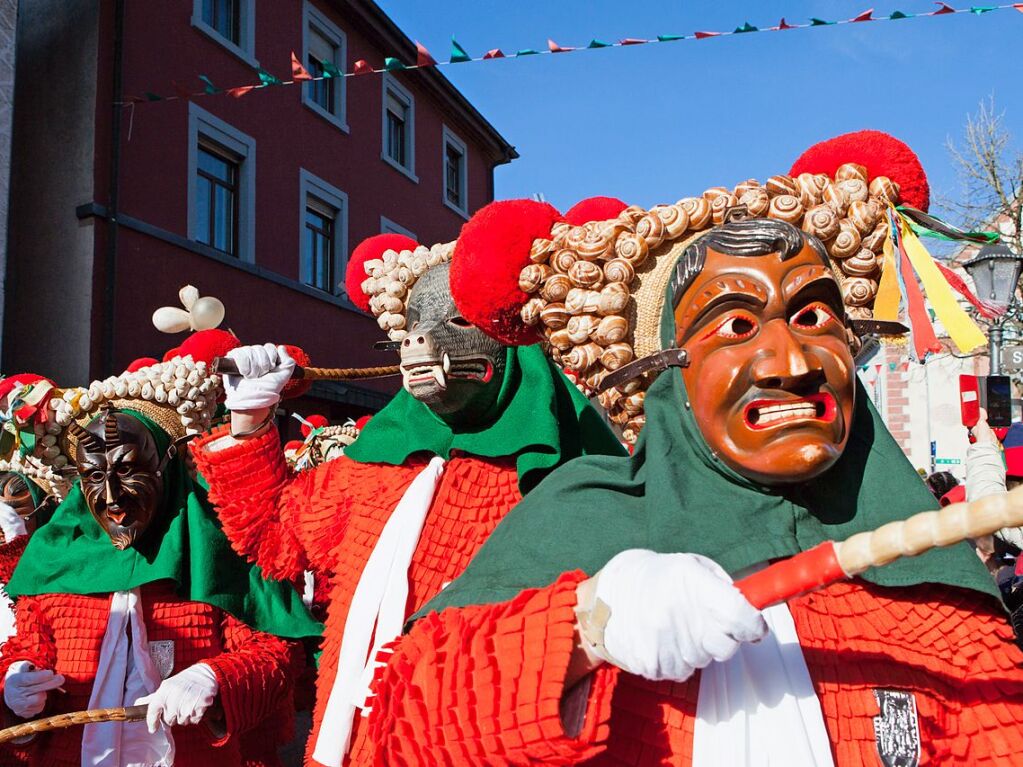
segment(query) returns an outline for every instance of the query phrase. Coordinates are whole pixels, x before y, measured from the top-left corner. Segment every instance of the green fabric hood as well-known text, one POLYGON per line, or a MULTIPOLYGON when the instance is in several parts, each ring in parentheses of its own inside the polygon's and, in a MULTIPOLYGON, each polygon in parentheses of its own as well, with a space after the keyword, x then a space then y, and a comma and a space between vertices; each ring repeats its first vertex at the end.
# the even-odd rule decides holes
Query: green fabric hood
POLYGON ((626 455, 624 448, 583 395, 546 356, 538 345, 507 348, 506 366, 503 378, 490 384, 501 387, 491 412, 470 429, 454 429, 404 389, 366 425, 355 442, 345 449, 345 456, 358 462, 400 465, 415 452, 427 452, 448 459, 454 450, 481 457, 515 456, 520 489, 525 495, 553 468, 575 457, 585 455, 626 455))
MULTIPOLYGON (((758 486, 721 463, 710 451, 689 409, 681 370, 673 367, 655 379, 645 398, 646 424, 632 457, 591 456, 572 461, 555 471, 505 517, 460 578, 447 587, 414 618, 446 607, 507 601, 524 589, 551 584, 561 572, 579 569, 593 575, 614 555, 629 548, 645 548, 660 552, 691 552, 711 557, 732 574, 772 559, 790 556, 826 540, 838 540, 938 506, 886 428, 859 381, 849 441, 841 459, 822 476, 802 485, 773 488, 758 486)), ((972 589, 987 595, 998 596, 991 578, 968 544, 963 543, 865 572, 862 578, 887 588, 932 583, 972 589)), ((674 336, 674 320, 667 300, 660 332, 666 343, 674 336)))
MULTIPOLYGON (((88 509, 80 484, 76 484, 50 520, 33 535, 6 589, 12 597, 51 593, 102 594, 129 590, 161 579, 173 580, 182 599, 207 603, 224 611, 256 629, 287 638, 319 637, 323 627, 308 614, 298 593, 288 584, 265 579, 258 567, 247 562, 232 549, 213 512, 203 483, 192 481, 180 455, 168 462, 164 472, 164 509, 136 545, 119 552, 88 509)), ((130 410, 125 412, 140 420, 153 435, 162 455, 169 444, 169 435, 142 414, 130 410)))

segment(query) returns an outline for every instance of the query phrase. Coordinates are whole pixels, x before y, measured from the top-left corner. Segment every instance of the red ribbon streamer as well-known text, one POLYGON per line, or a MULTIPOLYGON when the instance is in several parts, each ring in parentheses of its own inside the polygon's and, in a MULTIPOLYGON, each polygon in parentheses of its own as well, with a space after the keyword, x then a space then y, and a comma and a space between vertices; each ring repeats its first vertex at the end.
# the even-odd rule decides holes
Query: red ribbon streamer
POLYGON ((975 296, 960 276, 937 260, 935 260, 935 263, 942 274, 950 285, 955 290, 977 309, 982 316, 988 319, 993 319, 997 316, 997 312, 990 306, 975 296))
POLYGON ((918 360, 924 360, 928 352, 939 352, 941 347, 931 323, 929 314, 926 309, 924 297, 911 263, 905 251, 900 238, 898 245, 901 260, 903 279, 906 288, 909 320, 911 325, 914 348, 918 360))

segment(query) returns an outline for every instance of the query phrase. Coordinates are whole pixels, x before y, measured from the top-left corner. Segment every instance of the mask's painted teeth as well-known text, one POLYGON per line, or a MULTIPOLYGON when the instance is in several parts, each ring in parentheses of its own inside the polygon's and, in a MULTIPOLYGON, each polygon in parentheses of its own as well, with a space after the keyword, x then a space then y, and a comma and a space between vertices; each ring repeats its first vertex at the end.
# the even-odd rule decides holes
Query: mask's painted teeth
POLYGON ((442 389, 446 389, 446 375, 444 370, 442 366, 438 365, 433 367, 434 376, 437 382, 438 386, 442 389))
POLYGON ((444 375, 450 373, 451 366, 451 362, 450 357, 447 352, 444 352, 442 358, 442 365, 444 375))
POLYGON ((812 405, 799 404, 794 406, 782 406, 766 407, 759 410, 755 423, 761 425, 785 419, 802 418, 814 418, 816 414, 816 408, 812 405))

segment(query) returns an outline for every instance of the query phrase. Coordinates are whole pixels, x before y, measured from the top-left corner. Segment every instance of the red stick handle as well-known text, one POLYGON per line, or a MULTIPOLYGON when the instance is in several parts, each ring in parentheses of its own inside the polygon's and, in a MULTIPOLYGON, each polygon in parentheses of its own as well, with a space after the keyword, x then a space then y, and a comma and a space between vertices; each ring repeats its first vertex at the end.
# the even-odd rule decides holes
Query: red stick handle
POLYGON ((736 582, 735 585, 756 608, 762 609, 848 578, 838 560, 834 542, 828 541, 784 560, 775 563, 736 582))

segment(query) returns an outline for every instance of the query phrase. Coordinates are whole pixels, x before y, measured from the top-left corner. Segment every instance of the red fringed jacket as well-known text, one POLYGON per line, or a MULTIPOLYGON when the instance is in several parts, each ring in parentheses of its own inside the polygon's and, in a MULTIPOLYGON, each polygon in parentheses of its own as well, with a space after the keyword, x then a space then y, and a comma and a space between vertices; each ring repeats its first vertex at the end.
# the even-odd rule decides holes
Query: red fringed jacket
MULTIPOLYGON (((427 458, 416 455, 401 466, 356 463, 345 456, 296 475, 287 468, 276 429, 220 451, 209 452, 209 443, 227 434, 226 426, 201 440, 193 452, 200 472, 210 484, 210 495, 233 547, 260 566, 268 578, 295 579, 306 569, 331 574, 331 592, 318 677, 313 729, 307 750, 307 763, 316 764, 309 758, 336 673, 339 649, 350 604, 361 574, 389 516, 416 475, 426 466, 427 458)), ((504 515, 521 499, 513 459, 485 459, 459 454, 446 463, 409 570, 408 615, 421 607, 461 572, 504 515)), ((357 715, 347 764, 376 765, 366 734, 366 720, 357 715)))
MULTIPOLYGON (((565 574, 552 586, 524 592, 508 603, 447 610, 424 617, 396 646, 394 656, 377 677, 369 730, 376 749, 371 762, 378 765, 587 765, 604 766, 691 765, 699 673, 685 683, 651 682, 606 665, 593 674, 582 729, 575 738, 566 735, 559 712, 565 676, 573 645, 575 586, 586 577, 578 572, 565 574)), ((887 590, 856 580, 803 596, 789 603, 808 669, 818 695, 837 767, 883 767, 875 737, 875 718, 880 716, 875 690, 910 690, 917 706, 921 765, 1018 765, 1023 747, 1023 661, 1004 616, 993 601, 974 592, 930 585, 887 590)))
MULTIPOLYGON (((149 642, 173 641, 173 675, 200 661, 212 667, 219 684, 218 704, 223 713, 224 735, 216 738, 205 724, 174 727, 177 767, 237 767, 243 764, 238 735, 251 729, 290 702, 288 647, 282 640, 253 630, 218 609, 204 603, 180 600, 167 580, 141 586, 143 613, 149 642)), ((21 597, 16 605, 17 634, 3 646, 0 662, 0 680, 14 661, 27 660, 42 669, 51 669, 65 676, 64 692, 50 691, 42 716, 87 709, 109 616, 110 595, 96 596, 60 594, 21 597)), ((73 727, 42 734, 21 749, 30 764, 42 767, 77 767, 81 762, 81 728, 73 727)), ((7 724, 13 724, 13 714, 4 707, 7 724)))

